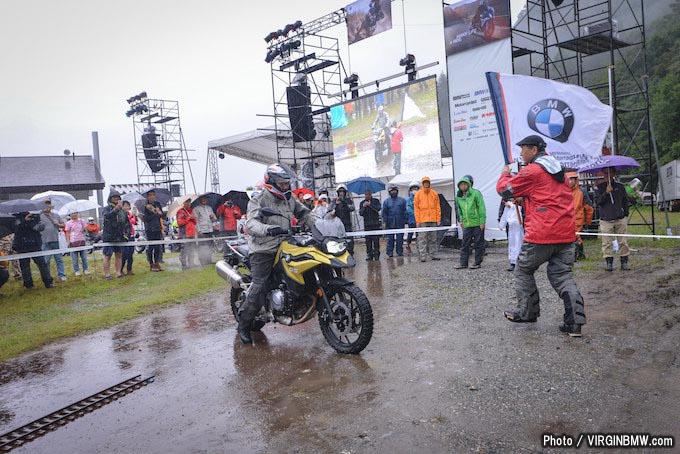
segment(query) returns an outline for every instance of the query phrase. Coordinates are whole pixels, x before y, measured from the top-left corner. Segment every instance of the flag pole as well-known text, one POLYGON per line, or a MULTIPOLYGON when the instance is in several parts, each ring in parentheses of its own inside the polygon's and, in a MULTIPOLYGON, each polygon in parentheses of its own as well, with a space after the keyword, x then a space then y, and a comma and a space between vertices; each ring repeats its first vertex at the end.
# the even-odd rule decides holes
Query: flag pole
POLYGON ((614 104, 613 94, 614 72, 614 66, 610 65, 608 68, 608 76, 609 96, 609 100, 610 106, 613 110, 612 114, 612 118, 611 127, 612 135, 611 154, 616 156, 617 152, 617 141, 615 124, 616 120, 616 110, 614 104))

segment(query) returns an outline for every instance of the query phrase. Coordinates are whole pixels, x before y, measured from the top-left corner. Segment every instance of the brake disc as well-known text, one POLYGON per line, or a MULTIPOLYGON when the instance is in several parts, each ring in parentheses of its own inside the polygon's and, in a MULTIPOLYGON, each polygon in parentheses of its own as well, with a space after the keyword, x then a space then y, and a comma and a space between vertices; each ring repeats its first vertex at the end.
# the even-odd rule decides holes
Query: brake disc
POLYGON ((342 335, 349 335, 352 331, 352 312, 349 306, 344 301, 337 301, 332 304, 332 311, 335 316, 340 316, 340 320, 330 322, 330 327, 333 333, 338 337, 342 335))

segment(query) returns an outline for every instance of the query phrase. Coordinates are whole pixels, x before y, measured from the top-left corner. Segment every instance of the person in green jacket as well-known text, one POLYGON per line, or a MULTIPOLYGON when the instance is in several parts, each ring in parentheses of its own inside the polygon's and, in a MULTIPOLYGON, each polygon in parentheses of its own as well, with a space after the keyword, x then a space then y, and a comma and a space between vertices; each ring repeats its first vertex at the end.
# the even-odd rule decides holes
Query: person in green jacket
POLYGON ((459 269, 468 268, 468 263, 469 259, 471 246, 474 244, 475 256, 474 263, 469 266, 470 269, 479 269, 483 260, 485 246, 484 233, 486 218, 486 210, 484 201, 481 192, 472 188, 472 179, 468 176, 464 176, 457 184, 458 189, 455 200, 458 214, 459 223, 463 230, 463 237, 460 256, 460 263, 454 266, 455 269, 459 269))

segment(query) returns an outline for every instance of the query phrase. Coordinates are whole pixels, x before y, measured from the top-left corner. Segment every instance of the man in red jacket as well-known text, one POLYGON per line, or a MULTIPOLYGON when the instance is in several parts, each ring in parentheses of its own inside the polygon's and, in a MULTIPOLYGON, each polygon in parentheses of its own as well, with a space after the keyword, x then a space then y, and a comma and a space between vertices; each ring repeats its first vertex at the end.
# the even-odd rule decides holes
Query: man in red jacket
POLYGON ((573 337, 581 337, 581 325, 586 323, 583 299, 573 278, 572 270, 575 250, 574 242, 576 241, 573 196, 560 163, 545 152, 545 143, 542 138, 532 134, 516 144, 522 148, 521 156, 526 166, 515 176, 511 175, 509 166, 505 166, 497 184, 497 191, 503 197, 523 198, 525 211, 525 236, 515 271, 515 283, 518 307, 504 312, 505 317, 514 322, 535 322, 540 314, 539 293, 535 282, 534 273, 543 263, 548 262, 547 273, 549 281, 565 304, 564 323, 558 328, 573 337))
MULTIPOLYGON (((184 200, 182 208, 179 209, 176 216, 179 229, 180 238, 183 239, 192 238, 196 238, 196 229, 197 219, 191 207, 191 198, 184 200)), ((196 245, 192 242, 182 243, 182 249, 179 258, 183 269, 186 269, 194 267, 196 252, 196 245)))
POLYGON ((237 236, 237 223, 242 215, 240 208, 236 205, 235 205, 231 199, 227 198, 222 205, 217 208, 217 216, 220 220, 220 224, 222 235, 231 236, 237 236))

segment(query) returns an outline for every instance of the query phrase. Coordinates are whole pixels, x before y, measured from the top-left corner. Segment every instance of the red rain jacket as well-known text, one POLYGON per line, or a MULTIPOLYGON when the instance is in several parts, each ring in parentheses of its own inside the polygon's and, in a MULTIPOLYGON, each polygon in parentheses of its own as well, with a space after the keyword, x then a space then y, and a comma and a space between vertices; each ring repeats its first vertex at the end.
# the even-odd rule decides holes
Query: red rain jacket
POLYGON ((184 238, 192 238, 196 236, 196 226, 197 222, 195 218, 189 218, 194 214, 191 208, 182 207, 178 211, 176 216, 178 224, 180 228, 180 235, 184 238))
POLYGON ((523 205, 525 210, 525 234, 524 241, 539 244, 551 244, 568 243, 576 241, 573 196, 566 178, 560 183, 538 164, 532 162, 513 177, 510 173, 502 173, 497 183, 496 189, 500 193, 510 189, 514 198, 524 197, 523 205))

